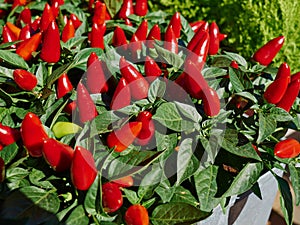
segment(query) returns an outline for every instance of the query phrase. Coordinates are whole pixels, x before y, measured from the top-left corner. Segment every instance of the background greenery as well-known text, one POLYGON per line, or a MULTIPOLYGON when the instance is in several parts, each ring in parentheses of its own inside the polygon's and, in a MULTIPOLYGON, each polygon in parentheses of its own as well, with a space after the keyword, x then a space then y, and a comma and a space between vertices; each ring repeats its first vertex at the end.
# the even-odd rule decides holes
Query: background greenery
POLYGON ((222 42, 223 49, 237 52, 249 59, 256 49, 257 49, 269 40, 275 37, 282 35, 286 37, 284 46, 274 61, 278 64, 285 61, 289 64, 293 72, 300 71, 300 19, 299 15, 300 9, 300 1, 290 0, 184 0, 176 0, 172 1, 166 0, 151 0, 150 7, 155 10, 161 9, 170 13, 178 11, 190 21, 203 20, 210 21, 215 20, 218 24, 222 33, 228 34, 228 38, 222 42))

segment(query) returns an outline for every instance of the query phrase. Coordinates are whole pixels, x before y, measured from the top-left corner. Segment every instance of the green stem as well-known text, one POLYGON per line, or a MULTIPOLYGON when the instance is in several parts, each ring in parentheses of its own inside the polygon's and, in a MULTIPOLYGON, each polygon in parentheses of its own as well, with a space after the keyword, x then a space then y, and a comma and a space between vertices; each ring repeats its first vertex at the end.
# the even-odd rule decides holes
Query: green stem
POLYGON ((270 134, 269 139, 276 142, 277 144, 279 141, 279 140, 273 136, 271 135, 270 134))

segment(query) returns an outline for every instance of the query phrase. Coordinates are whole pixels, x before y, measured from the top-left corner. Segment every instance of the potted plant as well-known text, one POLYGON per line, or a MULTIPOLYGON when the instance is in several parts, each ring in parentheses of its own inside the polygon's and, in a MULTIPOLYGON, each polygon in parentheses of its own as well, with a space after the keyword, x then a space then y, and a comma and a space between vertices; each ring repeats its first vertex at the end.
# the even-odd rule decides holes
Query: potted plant
POLYGON ((300 152, 300 146, 297 140, 284 137, 288 129, 299 130, 299 101, 297 97, 300 85, 299 74, 291 75, 289 65, 285 62, 278 68, 272 66, 272 61, 284 44, 284 36, 276 37, 254 52, 252 61, 246 61, 241 55, 220 50, 220 41, 226 37, 215 22, 209 24, 203 21, 191 24, 178 12, 172 15, 160 11, 148 12, 147 1, 83 1, 43 1, 16 1, 3 3, 2 15, 2 43, 0 47, 0 79, 1 115, 0 120, 1 212, 0 223, 29 224, 191 224, 218 216, 216 212, 239 204, 235 199, 250 192, 259 197, 264 197, 263 179, 269 174, 275 178, 282 196, 282 207, 287 224, 292 224, 292 198, 288 183, 280 176, 287 168, 299 203, 297 158, 300 152))

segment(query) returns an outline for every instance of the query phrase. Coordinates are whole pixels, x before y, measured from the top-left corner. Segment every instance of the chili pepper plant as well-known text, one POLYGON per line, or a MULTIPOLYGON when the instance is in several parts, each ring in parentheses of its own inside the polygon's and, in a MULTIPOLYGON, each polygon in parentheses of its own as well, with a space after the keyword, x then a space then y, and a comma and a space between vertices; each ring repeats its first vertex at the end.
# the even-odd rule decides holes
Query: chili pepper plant
POLYGON ((242 55, 222 50, 222 40, 231 34, 222 34, 216 22, 208 23, 202 20, 190 23, 177 11, 173 16, 161 11, 149 12, 147 0, 101 1, 70 1, 66 0, 36 1, 7 0, 1 3, 0 87, 0 224, 7 224, 112 224, 142 225, 153 224, 192 224, 211 216, 213 209, 219 205, 225 210, 231 197, 242 194, 250 190, 260 198, 259 178, 268 172, 276 178, 281 195, 281 205, 287 224, 291 224, 293 216, 293 200, 288 182, 274 172, 275 168, 289 173, 296 203, 300 203, 299 181, 300 177, 299 159, 300 147, 298 140, 286 137, 287 130, 300 131, 299 103, 300 73, 292 74, 289 65, 283 61, 278 69, 272 63, 278 52, 283 50, 285 38, 279 34, 259 49, 253 49, 253 58, 247 62, 242 55))

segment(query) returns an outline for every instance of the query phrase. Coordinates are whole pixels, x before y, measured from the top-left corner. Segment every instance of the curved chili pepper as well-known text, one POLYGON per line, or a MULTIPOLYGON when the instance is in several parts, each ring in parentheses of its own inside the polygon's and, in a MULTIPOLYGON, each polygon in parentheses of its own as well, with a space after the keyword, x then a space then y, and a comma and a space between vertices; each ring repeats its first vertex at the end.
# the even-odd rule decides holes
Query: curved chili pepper
POLYGON ((21 31, 21 29, 13 24, 14 23, 8 22, 7 21, 6 25, 12 32, 16 38, 17 39, 18 39, 21 31))
MULTIPOLYGON (((5 43, 17 41, 17 39, 13 32, 5 25, 4 27, 3 25, 2 35, 3 43, 5 43)), ((11 48, 16 48, 16 47, 15 43, 14 45, 11 45, 11 48)))
POLYGON ((61 48, 60 47, 60 35, 58 27, 55 21, 52 21, 49 25, 47 29, 43 35, 43 43, 41 51, 40 58, 44 61, 50 63, 55 63, 59 61, 60 57, 61 48))
POLYGON ((51 8, 54 19, 55 18, 58 16, 59 12, 60 5, 58 1, 54 1, 51 5, 51 8))
POLYGON ((128 148, 128 146, 132 144, 140 132, 142 128, 142 122, 129 122, 124 125, 120 128, 109 133, 106 140, 107 140, 107 144, 109 148, 114 148, 114 151, 119 152, 121 152, 128 148))
POLYGON ((172 26, 173 25, 169 26, 168 27, 165 34, 164 44, 164 48, 167 50, 171 51, 173 53, 177 54, 178 52, 178 42, 175 34, 173 30, 172 26))
POLYGON ((298 141, 294 139, 287 139, 277 143, 274 148, 274 155, 280 158, 293 158, 297 157, 300 153, 300 145, 298 141))
POLYGON ((197 31, 201 28, 203 24, 207 23, 207 22, 203 20, 198 20, 200 21, 197 21, 189 23, 189 24, 194 32, 197 33, 197 31))
POLYGON ((114 47, 118 47, 124 45, 126 46, 123 46, 124 50, 128 49, 127 48, 126 43, 127 45, 127 41, 126 36, 124 31, 121 27, 117 26, 115 27, 117 28, 115 28, 112 40, 112 44, 114 47))
POLYGON ((16 69, 15 71, 14 69, 13 76, 14 80, 19 87, 24 90, 30 91, 34 89, 36 87, 37 83, 37 79, 35 75, 26 70, 20 69, 16 69))
POLYGON ((92 27, 91 36, 91 47, 99 48, 104 49, 104 35, 106 30, 106 26, 105 23, 99 25, 96 23, 94 23, 92 27))
POLYGON ((282 98, 276 105, 276 106, 281 108, 289 112, 295 101, 299 93, 300 87, 300 79, 296 79, 298 80, 293 80, 288 86, 286 91, 282 98))
POLYGON ((97 175, 97 170, 92 153, 86 149, 78 145, 75 149, 72 162, 70 172, 71 170, 71 176, 72 182, 77 189, 80 190, 88 190, 89 188, 93 183, 97 175))
POLYGON ((41 17, 40 28, 41 31, 46 31, 51 22, 55 21, 55 17, 54 16, 51 8, 49 4, 47 3, 46 3, 41 17))
POLYGON ((134 14, 134 11, 133 4, 132 0, 124 0, 120 10, 119 9, 118 17, 121 19, 126 19, 129 15, 134 14))
POLYGON ((153 140, 155 133, 155 127, 154 123, 152 119, 152 114, 148 111, 143 111, 139 113, 136 119, 136 121, 142 122, 142 127, 140 132, 137 137, 134 141, 137 145, 145 146, 149 144, 153 140))
POLYGON ((67 42, 67 41, 75 36, 75 28, 71 19, 69 19, 66 24, 62 32, 62 40, 63 42, 67 42))
POLYGON ((145 41, 147 36, 148 30, 148 22, 145 18, 145 21, 144 19, 138 27, 134 34, 135 34, 136 37, 141 41, 145 41))
POLYGON ((96 107, 88 91, 84 85, 80 82, 77 87, 77 104, 79 112, 80 121, 83 123, 84 123, 91 120, 95 118, 98 114, 96 107))
POLYGON ((130 105, 131 97, 130 89, 128 84, 126 80, 122 77, 119 81, 119 82, 116 88, 111 101, 110 108, 113 110, 117 110, 127 106, 130 105))
POLYGON ((38 33, 37 33, 28 39, 25 40, 19 44, 16 50, 16 53, 22 57, 23 59, 27 61, 31 59, 32 57, 32 53, 36 51, 41 42, 42 38, 42 33, 40 32, 38 33))
POLYGON ((0 145, 2 146, 6 146, 16 142, 21 138, 20 131, 18 129, 12 128, 8 126, 6 126, 1 123, 0 124, 0 145))
POLYGON ((119 186, 117 187, 129 188, 127 187, 132 187, 134 183, 133 177, 131 176, 127 176, 120 178, 116 180, 114 180, 111 182, 115 184, 119 186))
POLYGON ((99 25, 103 24, 105 22, 106 16, 106 7, 105 3, 103 3, 99 1, 98 0, 95 4, 94 10, 94 14, 92 18, 92 23, 97 23, 99 25))
POLYGON ((25 116, 22 122, 20 131, 23 142, 24 145, 29 153, 32 157, 38 157, 42 156, 43 143, 46 138, 48 138, 48 136, 44 129, 42 124, 39 118, 36 114, 30 112, 25 115, 25 116))
POLYGON ((211 117, 216 116, 219 114, 220 110, 220 100, 217 93, 214 89, 209 87, 208 89, 203 90, 203 105, 204 111, 206 115, 211 117))
POLYGON ((52 138, 48 138, 44 140, 43 147, 43 155, 45 159, 45 160, 55 171, 60 172, 70 169, 74 152, 74 151, 70 146, 56 140, 52 138))
POLYGON ((267 88, 264 94, 264 97, 267 102, 273 104, 277 104, 283 97, 287 89, 290 79, 290 77, 281 77, 281 78, 274 80, 267 88))
POLYGON ((139 16, 145 16, 147 14, 148 10, 148 0, 136 0, 136 2, 134 8, 134 13, 139 16))
POLYGON ((92 52, 89 57, 88 59, 87 66, 87 79, 86 84, 88 89, 92 94, 99 93, 104 93, 108 91, 108 85, 106 77, 102 67, 101 61, 99 59, 96 53, 94 52, 92 52))
POLYGON ((209 43, 209 49, 208 54, 210 55, 214 55, 218 53, 219 49, 220 40, 219 39, 219 33, 220 35, 218 24, 217 26, 216 22, 212 22, 209 26, 209 35, 210 39, 209 43))
POLYGON ((130 46, 129 44, 128 48, 131 52, 131 56, 133 61, 137 61, 139 52, 141 52, 142 48, 142 43, 135 34, 133 34, 131 39, 130 42, 130 46))
POLYGON ((31 27, 34 32, 38 30, 40 26, 41 21, 41 17, 37 17, 30 25, 31 27))
POLYGON ((199 27, 199 28, 193 37, 189 42, 187 46, 187 49, 191 51, 193 51, 193 50, 202 38, 204 34, 208 32, 208 30, 209 24, 207 22, 203 22, 205 23, 202 23, 201 27, 199 27))
POLYGON ((77 29, 82 23, 76 15, 72 13, 71 15, 70 13, 70 20, 72 20, 73 24, 75 29, 77 29))
POLYGON ((130 87, 131 95, 134 99, 138 100, 146 98, 148 95, 149 84, 148 83, 141 73, 138 72, 131 64, 126 61, 124 57, 121 57, 119 64, 121 74, 125 79, 128 83, 130 87))
POLYGON ((175 12, 170 21, 168 27, 172 26, 172 28, 174 32, 176 38, 179 38, 180 37, 181 25, 180 13, 179 12, 175 12))
POLYGON ((30 38, 31 37, 31 33, 30 29, 31 29, 29 24, 26 24, 21 30, 19 37, 19 40, 26 40, 30 38))
POLYGON ((284 63, 281 64, 278 70, 275 80, 278 79, 285 77, 291 78, 289 77, 291 77, 291 73, 290 68, 288 64, 284 62, 284 63))
POLYGON ((270 64, 280 50, 284 43, 285 36, 280 36, 271 40, 264 45, 255 52, 252 58, 257 62, 261 64, 262 65, 266 66, 270 64))
MULTIPOLYGON (((60 98, 61 98, 73 90, 73 86, 66 73, 64 73, 58 78, 57 83, 57 89, 56 87, 57 92, 56 92, 58 100, 60 98)), ((65 112, 69 114, 72 114, 76 107, 76 102, 74 101, 72 101, 66 105, 64 109, 65 112)))
POLYGON ((148 36, 147 37, 147 46, 150 48, 154 48, 154 42, 155 44, 154 40, 161 40, 161 33, 160 28, 158 24, 155 24, 151 29, 149 32, 148 36))
POLYGON ((112 182, 108 182, 103 184, 101 189, 102 191, 102 204, 105 212, 110 213, 116 212, 122 205, 123 203, 123 198, 122 193, 118 185, 112 182))
POLYGON ((147 78, 147 81, 151 83, 152 82, 158 77, 162 74, 162 72, 160 68, 156 62, 151 57, 147 56, 146 55, 145 65, 144 63, 144 68, 145 74, 147 78))

